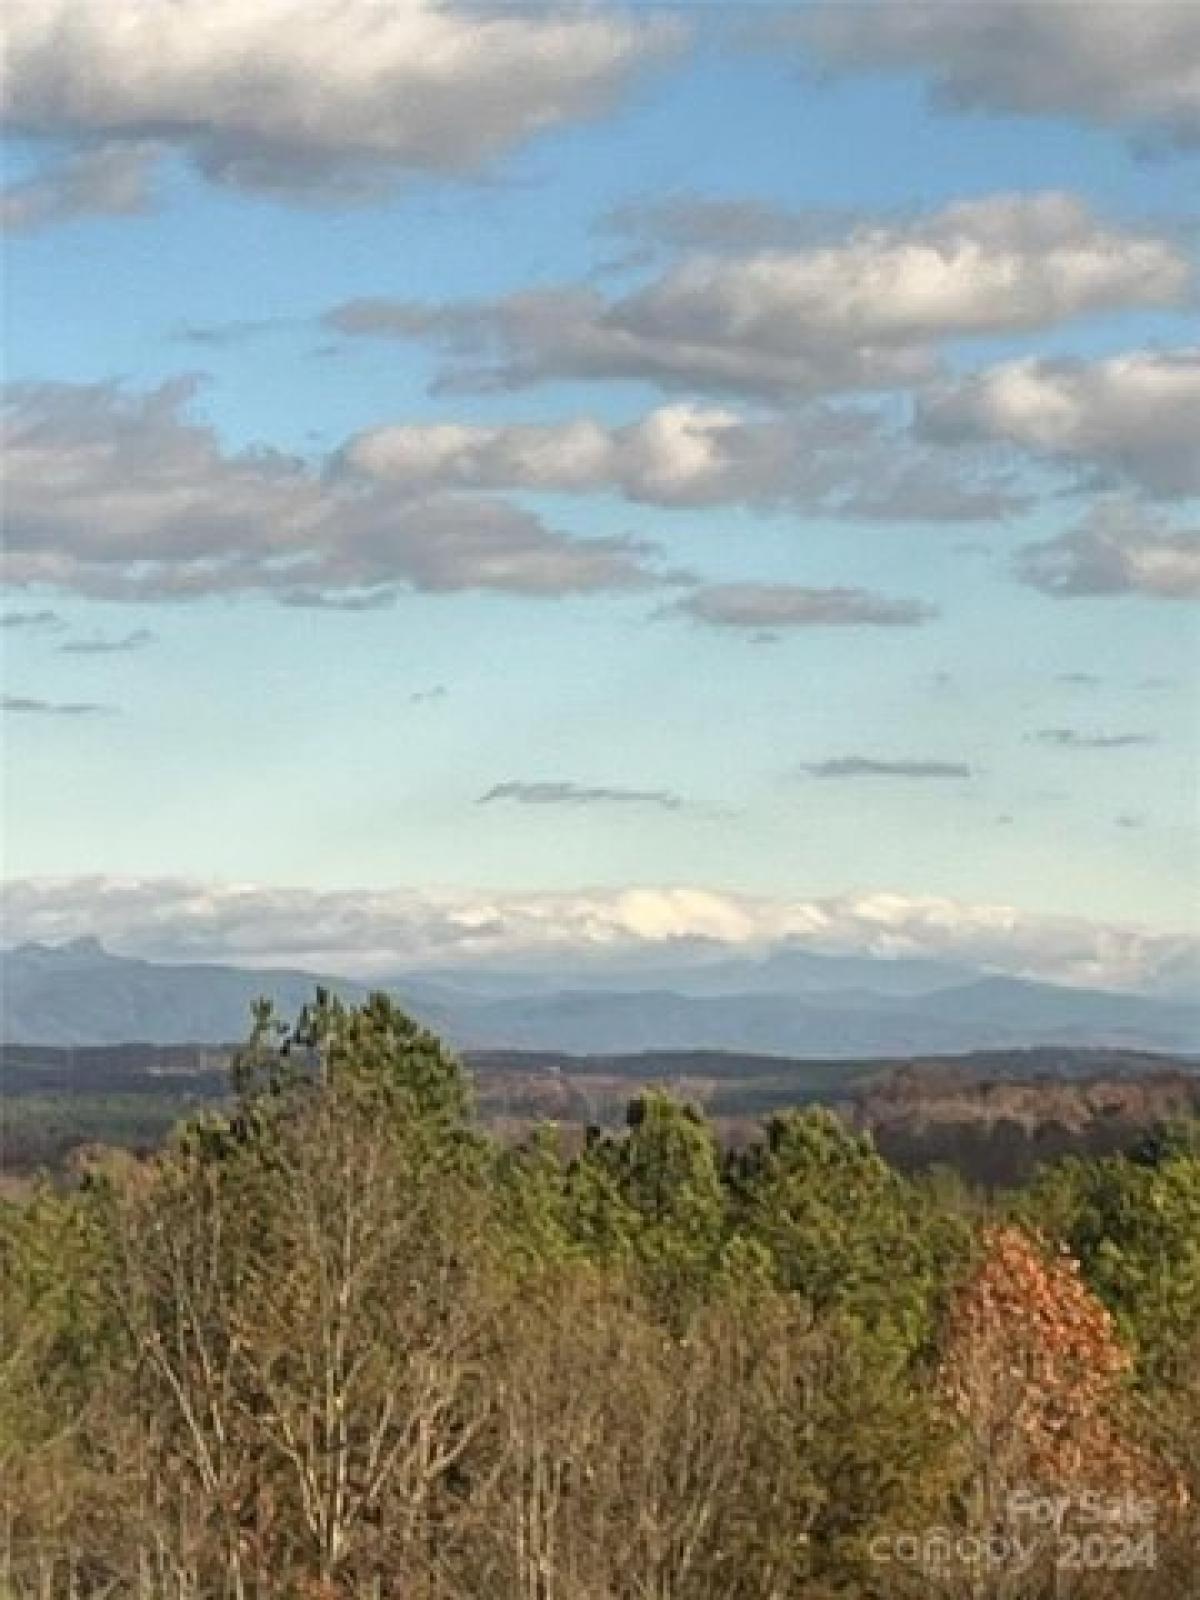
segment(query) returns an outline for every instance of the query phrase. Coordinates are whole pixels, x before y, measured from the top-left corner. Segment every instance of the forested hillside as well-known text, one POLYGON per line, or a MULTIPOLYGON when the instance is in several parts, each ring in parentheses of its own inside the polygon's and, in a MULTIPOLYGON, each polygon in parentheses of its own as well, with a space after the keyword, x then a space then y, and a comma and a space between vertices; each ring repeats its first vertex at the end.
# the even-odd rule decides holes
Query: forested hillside
POLYGON ((379 997, 357 1010, 325 998, 286 1031, 265 1013, 235 1066, 231 1109, 195 1116, 155 1158, 96 1155, 76 1189, 45 1190, 4 1210, 0 1459, 5 1592, 41 1600, 303 1600, 767 1600, 924 1595, 1179 1597, 1192 1591, 1200 1484, 1200 1138, 1184 1123, 1130 1155, 1058 1164, 1003 1204, 985 1201, 945 1173, 906 1179, 826 1109, 779 1112, 754 1143, 724 1155, 704 1117, 661 1092, 638 1097, 621 1133, 596 1133, 568 1157, 549 1132, 495 1144, 472 1117, 468 1080, 440 1043, 379 997))
MULTIPOLYGON (((969 1180, 993 1187, 1025 1182, 1040 1163, 1063 1154, 1096 1155, 1131 1149, 1163 1123, 1200 1114, 1200 1064, 1195 1059, 1128 1050, 1055 1047, 904 1060, 792 1058, 717 1051, 647 1052, 626 1056, 498 1051, 467 1052, 477 1117, 499 1138, 520 1139, 541 1122, 554 1121, 576 1140, 589 1125, 609 1129, 623 1125, 630 1097, 659 1088, 702 1109, 724 1147, 756 1139, 763 1117, 801 1105, 826 1104, 852 1125, 871 1134, 888 1160, 909 1170, 947 1163, 969 1180)), ((62 1174, 94 1143, 145 1153, 162 1143, 176 1123, 205 1106, 227 1105, 232 1049, 137 1045, 72 1048, 0 1044, 0 1181, 16 1187, 39 1169, 62 1174)))

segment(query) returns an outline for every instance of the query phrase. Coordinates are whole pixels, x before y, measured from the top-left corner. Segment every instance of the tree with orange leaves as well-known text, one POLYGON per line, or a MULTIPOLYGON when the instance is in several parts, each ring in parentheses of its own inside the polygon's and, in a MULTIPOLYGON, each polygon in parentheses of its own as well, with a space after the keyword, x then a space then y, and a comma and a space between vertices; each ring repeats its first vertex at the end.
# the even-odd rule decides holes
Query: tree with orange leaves
MULTIPOLYGON (((951 1302, 944 1326, 939 1377, 941 1393, 961 1422, 965 1457, 960 1510, 964 1527, 984 1538, 1018 1538, 1025 1547, 1025 1559, 1045 1572, 1061 1566, 1064 1543, 1087 1528, 1088 1503, 1118 1506, 1125 1501, 1151 1504, 1150 1520, 1174 1503, 1177 1494, 1168 1474, 1134 1440, 1125 1418, 1125 1395, 1134 1359, 1119 1337, 1113 1317, 1083 1281, 1077 1261, 1014 1225, 986 1229, 979 1265, 951 1302), (1017 1506, 1057 1507, 1057 1513, 1021 1523, 1017 1506)), ((990 1575, 988 1595, 1043 1593, 1031 1571, 990 1575)))
POLYGON ((1124 1440, 1114 1418, 1114 1404, 1133 1360, 1117 1335, 1113 1318, 1082 1281, 1077 1263, 1063 1252, 1054 1256, 1017 1226, 987 1229, 981 1263, 951 1304, 945 1327, 941 1373, 944 1391, 986 1458, 999 1465, 1016 1457, 1029 1480, 1060 1485, 1103 1482, 1118 1488, 1137 1476, 1143 1465, 1124 1440))

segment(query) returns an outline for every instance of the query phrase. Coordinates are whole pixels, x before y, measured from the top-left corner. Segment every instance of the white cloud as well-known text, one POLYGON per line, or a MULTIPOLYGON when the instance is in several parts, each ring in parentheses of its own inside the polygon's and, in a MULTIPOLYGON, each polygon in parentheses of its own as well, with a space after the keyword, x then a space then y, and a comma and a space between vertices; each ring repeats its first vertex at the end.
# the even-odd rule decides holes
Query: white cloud
POLYGON ((1159 515, 1130 501, 1096 507, 1081 526, 1049 540, 1027 544, 1017 554, 1015 568, 1019 580, 1057 598, 1133 595, 1169 600, 1200 599, 1200 528, 1181 529, 1159 515))
POLYGON ((938 337, 1034 329, 1086 312, 1117 306, 1174 303, 1184 296, 1192 276, 1184 254, 1166 239, 1126 232, 1099 222, 1079 199, 1063 192, 1000 195, 961 203, 908 225, 859 224, 845 240, 803 249, 766 251, 738 260, 699 258, 674 268, 659 282, 633 296, 624 313, 627 324, 686 341, 718 328, 752 346, 808 349, 823 338, 843 344, 857 338, 868 346, 918 343, 938 337))
MULTIPOLYGON (((619 448, 614 434, 593 421, 585 420, 541 426, 506 426, 484 427, 459 424, 397 425, 376 428, 352 438, 344 449, 344 464, 373 478, 414 488, 450 486, 476 489, 518 487, 587 491, 602 487, 617 473, 619 448)), ((703 426, 703 416, 695 414, 695 427, 703 426)))
POLYGON ((877 0, 873 3, 826 3, 784 23, 783 30, 818 52, 830 65, 848 70, 915 70, 931 77, 937 102, 952 109, 1067 116, 1096 124, 1150 132, 1181 145, 1200 144, 1200 10, 1186 0, 1101 0, 1094 4, 1030 0, 964 0, 950 5, 922 0, 877 0))
POLYGON ((1105 482, 1125 478, 1154 494, 1168 496, 1200 493, 1200 347, 1167 351, 1136 351, 1092 361, 1034 358, 1011 361, 942 389, 919 403, 919 427, 926 436, 944 441, 1002 441, 1066 465, 1089 469, 1105 482))
POLYGON ((451 355, 444 387, 512 387, 556 377, 644 379, 665 385, 772 395, 896 387, 927 379, 935 372, 935 343, 944 338, 1033 331, 1085 314, 1121 307, 1171 306, 1185 302, 1192 291, 1193 271, 1185 253, 1170 239, 1106 225, 1069 193, 987 196, 902 224, 860 223, 839 239, 800 248, 686 255, 651 282, 611 302, 594 289, 577 286, 533 290, 493 302, 425 307, 385 300, 353 301, 329 313, 330 324, 346 334, 433 338, 451 355))
POLYGON ((766 508, 782 507, 889 520, 992 520, 1012 513, 1022 502, 1010 482, 980 475, 886 432, 874 413, 816 405, 784 417, 755 421, 723 407, 681 402, 660 407, 627 426, 611 427, 586 418, 545 425, 394 424, 371 429, 350 439, 340 455, 342 469, 413 491, 525 489, 583 493, 614 492, 636 503, 681 507, 745 504, 766 508))
POLYGON ((635 69, 680 39, 677 23, 636 18, 596 5, 489 9, 417 0, 62 0, 10 0, 5 19, 5 124, 21 134, 105 148, 152 137, 186 156, 211 179, 248 188, 338 194, 399 174, 469 172, 544 130, 602 110, 635 69))
POLYGON ((1150 987, 1189 967, 1198 946, 1194 937, 1070 918, 1033 915, 1009 906, 875 892, 816 899, 759 898, 685 886, 519 893, 364 888, 325 890, 171 879, 89 877, 14 880, 5 885, 6 939, 56 941, 94 935, 120 952, 176 960, 232 960, 254 965, 295 965, 350 974, 383 974, 423 964, 554 955, 563 959, 655 949, 662 954, 700 942, 754 953, 786 941, 816 950, 959 959, 1016 975, 1119 987, 1150 987))
POLYGON ((42 584, 110 599, 176 598, 263 589, 299 603, 361 606, 382 603, 401 586, 434 592, 474 589, 538 595, 634 588, 659 581, 646 562, 647 548, 628 538, 575 540, 547 528, 535 515, 501 501, 440 495, 412 496, 325 479, 300 460, 267 450, 226 452, 211 429, 189 415, 195 385, 183 381, 140 395, 110 385, 28 384, 13 387, 5 418, 4 456, 8 481, 3 576, 12 584, 42 584))

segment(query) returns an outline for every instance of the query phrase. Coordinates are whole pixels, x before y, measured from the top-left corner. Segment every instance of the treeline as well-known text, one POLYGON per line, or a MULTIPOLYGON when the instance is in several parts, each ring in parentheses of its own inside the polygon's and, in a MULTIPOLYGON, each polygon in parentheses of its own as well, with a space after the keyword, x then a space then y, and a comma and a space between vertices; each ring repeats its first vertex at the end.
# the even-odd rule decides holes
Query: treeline
POLYGON ((724 1153, 703 1117, 661 1093, 635 1099, 621 1135, 596 1133, 567 1153, 548 1129, 517 1145, 488 1139, 473 1118, 467 1079, 441 1044, 380 997, 355 1010, 321 997, 290 1029, 263 1012, 233 1071, 231 1110, 194 1117, 155 1158, 97 1158, 75 1190, 47 1189, 3 1212, 0 1380, 0 1596, 57 1600, 881 1600, 910 1595, 1175 1599, 1192 1592, 1200 1519, 1200 1136, 1183 1124, 1131 1155, 1057 1164, 998 1210, 945 1171, 908 1179, 826 1110, 780 1113, 751 1146, 724 1153))

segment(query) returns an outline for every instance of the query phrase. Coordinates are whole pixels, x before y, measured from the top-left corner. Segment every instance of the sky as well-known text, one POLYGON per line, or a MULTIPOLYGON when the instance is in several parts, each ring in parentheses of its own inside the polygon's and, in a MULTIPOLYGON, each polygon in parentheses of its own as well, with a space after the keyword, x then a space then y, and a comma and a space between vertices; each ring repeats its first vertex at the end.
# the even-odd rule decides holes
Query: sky
POLYGON ((852 4, 473 6, 404 0, 12 0, 4 70, 4 803, 5 941, 93 936, 130 953, 377 971, 470 958, 776 944, 974 959, 999 970, 1128 987, 1171 987, 1196 950, 1200 400, 1196 198, 1200 173, 1200 11, 1191 4, 880 0, 852 4))

